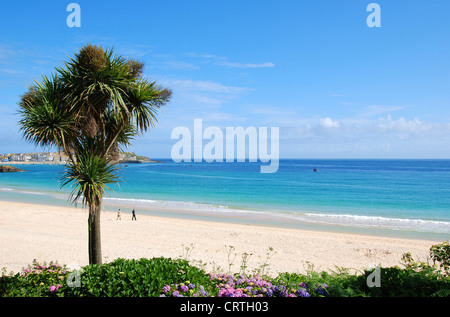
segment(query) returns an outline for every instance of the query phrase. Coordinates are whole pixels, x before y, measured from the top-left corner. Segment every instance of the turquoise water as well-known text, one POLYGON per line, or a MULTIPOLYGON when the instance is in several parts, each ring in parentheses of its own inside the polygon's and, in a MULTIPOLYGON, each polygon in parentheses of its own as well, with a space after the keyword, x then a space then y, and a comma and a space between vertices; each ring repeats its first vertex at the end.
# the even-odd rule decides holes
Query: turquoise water
MULTIPOLYGON (((188 217, 195 217, 264 224, 304 229, 318 229, 449 240, 450 234, 450 160, 281 160, 278 172, 271 174, 261 174, 259 163, 176 163, 166 159, 164 163, 151 163, 120 165, 119 176, 122 180, 119 186, 114 185, 104 200, 105 208, 111 210, 135 208, 141 213, 150 213, 188 217)), ((8 200, 66 205, 70 187, 60 189, 59 179, 64 167, 56 165, 21 165, 29 171, 25 173, 0 173, 0 199, 8 200)))

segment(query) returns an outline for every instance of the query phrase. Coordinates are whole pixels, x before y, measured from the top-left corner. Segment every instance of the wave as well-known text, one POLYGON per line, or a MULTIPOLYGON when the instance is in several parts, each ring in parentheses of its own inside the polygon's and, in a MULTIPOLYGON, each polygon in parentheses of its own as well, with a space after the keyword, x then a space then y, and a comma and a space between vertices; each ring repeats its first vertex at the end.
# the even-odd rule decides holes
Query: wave
POLYGON ((134 199, 122 198, 118 198, 104 197, 103 200, 106 201, 104 200, 111 202, 115 202, 119 203, 121 202, 125 202, 140 203, 138 202, 145 203, 152 203, 156 202, 155 200, 141 199, 134 199))
POLYGON ((117 206, 122 205, 126 205, 144 209, 198 214, 209 215, 234 215, 263 218, 275 219, 282 222, 290 222, 294 221, 302 223, 329 225, 349 227, 381 229, 433 233, 450 234, 450 222, 438 220, 420 219, 392 218, 376 216, 341 214, 316 213, 296 211, 262 210, 254 210, 221 205, 198 203, 187 201, 170 201, 143 199, 117 198, 104 198, 105 204, 117 206))
POLYGON ((210 204, 199 203, 188 201, 175 201, 155 200, 147 199, 125 198, 120 198, 108 197, 103 199, 105 203, 103 204, 116 206, 121 205, 133 206, 152 209, 155 208, 160 210, 175 211, 207 212, 237 213, 241 213, 250 214, 257 213, 261 214, 265 212, 261 211, 256 211, 239 209, 235 208, 231 208, 227 206, 210 204))
POLYGON ((0 188, 0 191, 9 192, 13 192, 22 194, 35 195, 46 195, 49 193, 37 191, 31 190, 14 189, 10 188, 0 188))
POLYGON ((416 219, 396 218, 373 216, 339 214, 330 214, 306 213, 295 217, 302 221, 314 223, 329 224, 346 226, 383 229, 409 231, 426 232, 450 234, 450 222, 437 220, 416 219))

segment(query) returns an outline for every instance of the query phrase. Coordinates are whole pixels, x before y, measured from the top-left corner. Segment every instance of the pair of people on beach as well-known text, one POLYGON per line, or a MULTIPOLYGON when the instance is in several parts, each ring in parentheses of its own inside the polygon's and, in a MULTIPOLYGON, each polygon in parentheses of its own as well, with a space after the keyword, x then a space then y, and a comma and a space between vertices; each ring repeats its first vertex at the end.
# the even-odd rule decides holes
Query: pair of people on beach
MULTIPOLYGON (((137 222, 135 211, 135 209, 133 209, 132 212, 132 220, 136 220, 137 222)), ((116 220, 120 220, 119 219, 121 220, 121 213, 119 208, 116 220)))

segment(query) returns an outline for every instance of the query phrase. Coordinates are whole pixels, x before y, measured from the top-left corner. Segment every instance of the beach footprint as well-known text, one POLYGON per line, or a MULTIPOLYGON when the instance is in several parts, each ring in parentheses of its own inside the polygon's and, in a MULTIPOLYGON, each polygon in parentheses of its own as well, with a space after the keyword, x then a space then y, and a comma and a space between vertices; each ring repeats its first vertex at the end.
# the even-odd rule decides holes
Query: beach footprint
POLYGON ((377 249, 365 248, 359 248, 355 249, 357 252, 367 257, 371 258, 375 257, 382 256, 390 255, 391 253, 390 251, 377 249))

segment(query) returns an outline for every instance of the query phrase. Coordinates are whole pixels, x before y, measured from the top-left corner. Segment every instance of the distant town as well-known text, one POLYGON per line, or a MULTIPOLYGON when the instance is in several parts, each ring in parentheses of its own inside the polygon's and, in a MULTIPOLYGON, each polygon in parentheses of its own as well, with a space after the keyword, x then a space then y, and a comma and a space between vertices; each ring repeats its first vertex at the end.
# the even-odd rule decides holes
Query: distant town
POLYGON ((40 152, 38 153, 16 153, 0 154, 0 161, 5 162, 56 162, 54 163, 61 162, 65 162, 68 160, 68 156, 61 153, 55 152, 40 152))
MULTIPOLYGON (((62 153, 56 152, 40 152, 38 153, 16 153, 0 154, 0 162, 24 162, 49 163, 53 163, 57 164, 62 163, 66 163, 70 157, 62 153)), ((118 162, 126 162, 130 163, 137 162, 135 163, 144 162, 156 162, 144 156, 139 156, 132 152, 123 152, 119 154, 118 162)))

